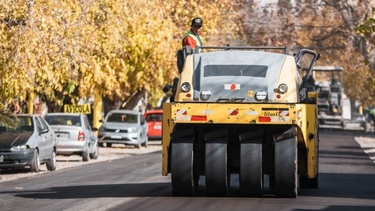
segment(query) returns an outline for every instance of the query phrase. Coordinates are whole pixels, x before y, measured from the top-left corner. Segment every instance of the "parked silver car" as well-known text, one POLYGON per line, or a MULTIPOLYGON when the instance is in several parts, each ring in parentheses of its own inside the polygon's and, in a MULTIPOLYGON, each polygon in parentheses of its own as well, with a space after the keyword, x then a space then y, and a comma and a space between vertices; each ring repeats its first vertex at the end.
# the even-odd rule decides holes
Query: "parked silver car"
POLYGON ((144 116, 140 112, 131 110, 112 110, 107 114, 105 118, 101 127, 99 128, 98 137, 100 145, 103 145, 105 142, 107 146, 111 147, 113 143, 129 145, 133 145, 137 148, 141 148, 141 145, 147 147, 148 145, 148 138, 147 134, 148 132, 148 128, 144 116))
POLYGON ((43 118, 36 114, 21 114, 15 115, 7 113, 0 113, 0 168, 7 168, 30 167, 31 172, 39 172, 41 164, 46 164, 48 170, 53 172, 56 168, 56 136, 53 130, 43 118))
POLYGON ((46 121, 50 124, 52 128, 55 132, 57 137, 57 155, 68 155, 76 154, 82 156, 82 161, 89 161, 91 157, 91 159, 97 159, 99 155, 99 149, 97 135, 93 132, 98 130, 90 126, 87 116, 85 114, 67 113, 50 113, 45 116, 46 121))

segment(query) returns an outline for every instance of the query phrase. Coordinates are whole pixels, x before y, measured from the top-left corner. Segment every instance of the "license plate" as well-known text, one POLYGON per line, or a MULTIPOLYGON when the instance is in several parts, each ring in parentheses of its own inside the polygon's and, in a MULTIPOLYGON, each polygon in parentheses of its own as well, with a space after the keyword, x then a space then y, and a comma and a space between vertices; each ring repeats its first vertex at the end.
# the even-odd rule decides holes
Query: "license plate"
POLYGON ((69 134, 67 133, 57 133, 56 136, 57 134, 57 138, 64 139, 68 139, 69 138, 69 134))
POLYGON ((111 135, 111 139, 122 139, 122 136, 116 135, 111 135))
POLYGON ((154 128, 156 130, 160 130, 161 129, 161 125, 154 125, 153 129, 154 128))

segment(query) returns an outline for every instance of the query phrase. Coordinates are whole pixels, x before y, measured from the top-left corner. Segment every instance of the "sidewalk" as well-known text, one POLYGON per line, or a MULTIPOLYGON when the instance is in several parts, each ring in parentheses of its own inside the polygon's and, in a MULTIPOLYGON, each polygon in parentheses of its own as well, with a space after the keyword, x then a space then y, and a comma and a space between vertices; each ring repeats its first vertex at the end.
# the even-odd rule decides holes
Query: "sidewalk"
POLYGON ((373 137, 364 137, 360 136, 362 137, 355 137, 355 140, 361 147, 371 160, 375 163, 375 138, 373 137))

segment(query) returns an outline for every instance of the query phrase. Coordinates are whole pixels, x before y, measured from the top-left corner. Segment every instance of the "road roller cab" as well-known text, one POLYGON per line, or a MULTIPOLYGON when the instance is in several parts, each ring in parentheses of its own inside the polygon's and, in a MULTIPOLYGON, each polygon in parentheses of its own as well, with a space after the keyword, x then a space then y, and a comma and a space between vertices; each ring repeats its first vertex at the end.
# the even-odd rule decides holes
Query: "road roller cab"
POLYGON ((241 196, 260 197, 266 194, 273 194, 279 197, 297 197, 297 188, 318 188, 318 150, 317 93, 310 89, 308 81, 319 55, 307 48, 291 56, 287 47, 226 47, 201 47, 204 53, 190 53, 189 48, 178 51, 178 61, 179 77, 175 79, 173 85, 167 85, 164 90, 172 95, 170 102, 163 104, 163 133, 162 137, 163 155, 162 174, 166 176, 171 173, 172 191, 174 196, 194 196, 202 193, 208 196, 227 196, 239 194, 241 196), (230 181, 238 177, 237 184, 230 181), (307 67, 308 71, 301 71, 307 67))

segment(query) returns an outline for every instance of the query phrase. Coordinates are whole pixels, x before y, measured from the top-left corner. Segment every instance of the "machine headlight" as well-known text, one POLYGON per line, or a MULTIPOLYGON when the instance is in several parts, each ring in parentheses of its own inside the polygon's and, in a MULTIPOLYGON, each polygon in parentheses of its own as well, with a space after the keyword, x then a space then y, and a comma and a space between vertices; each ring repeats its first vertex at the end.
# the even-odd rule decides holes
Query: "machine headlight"
POLYGON ((285 84, 283 83, 279 85, 278 88, 279 93, 283 94, 287 92, 288 88, 289 87, 285 84))
POLYGON ((205 101, 206 101, 210 98, 212 94, 211 91, 207 90, 205 90, 201 92, 200 95, 201 99, 205 101))
POLYGON ((181 89, 183 92, 189 92, 191 88, 190 84, 188 82, 184 82, 183 84, 182 82, 181 89))
POLYGON ((11 149, 11 151, 19 152, 23 152, 29 149, 30 148, 26 145, 22 145, 20 146, 13 146, 11 149))
POLYGON ((138 129, 136 128, 129 128, 128 131, 130 133, 134 133, 138 131, 138 129))
POLYGON ((266 99, 267 97, 267 93, 264 91, 259 91, 255 93, 255 99, 259 101, 262 101, 266 99))

